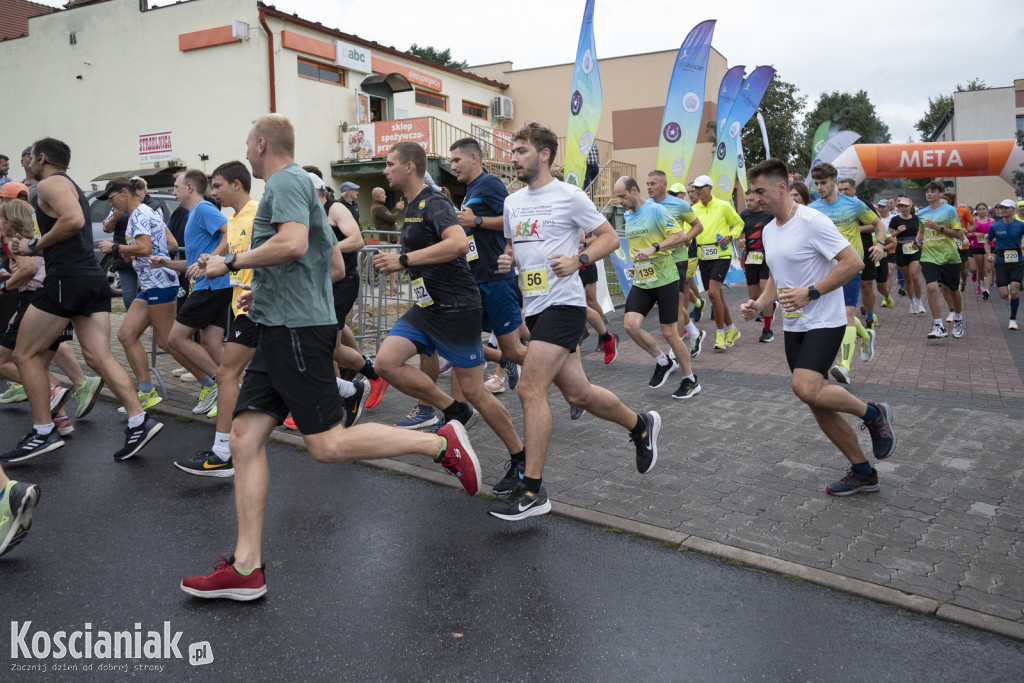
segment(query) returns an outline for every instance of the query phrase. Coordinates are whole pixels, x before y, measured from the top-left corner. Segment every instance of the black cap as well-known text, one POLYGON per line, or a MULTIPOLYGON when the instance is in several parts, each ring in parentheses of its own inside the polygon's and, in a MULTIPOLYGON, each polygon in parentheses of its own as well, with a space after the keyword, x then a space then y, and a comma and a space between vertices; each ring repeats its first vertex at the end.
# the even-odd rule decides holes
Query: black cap
POLYGON ((116 183, 111 181, 107 183, 103 191, 98 198, 102 200, 107 200, 113 194, 118 192, 122 189, 126 189, 131 192, 135 192, 135 189, 133 185, 124 183, 116 183))

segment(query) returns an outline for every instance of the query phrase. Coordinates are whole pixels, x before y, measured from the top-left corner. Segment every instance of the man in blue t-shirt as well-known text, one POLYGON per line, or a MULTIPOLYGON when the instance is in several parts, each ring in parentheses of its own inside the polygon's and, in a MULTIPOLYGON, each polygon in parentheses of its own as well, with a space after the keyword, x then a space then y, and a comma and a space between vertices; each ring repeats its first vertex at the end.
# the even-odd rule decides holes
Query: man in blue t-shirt
POLYGON ((214 418, 217 401, 217 386, 214 377, 222 356, 222 342, 228 319, 232 297, 230 278, 226 275, 209 280, 196 264, 202 254, 224 255, 227 251, 227 218, 210 202, 205 200, 208 182, 205 174, 201 170, 191 169, 176 175, 173 192, 180 206, 189 212, 184 231, 185 260, 165 261, 161 259, 151 259, 151 267, 165 266, 186 274, 190 285, 189 294, 179 311, 168 337, 168 344, 178 357, 182 358, 184 367, 201 383, 199 401, 193 409, 193 414, 205 414, 214 418), (201 332, 201 344, 192 340, 196 330, 201 332))
POLYGON ((1024 222, 1015 218, 1014 200, 1006 199, 995 206, 996 217, 1002 219, 991 224, 984 248, 989 262, 995 264, 995 280, 1001 299, 1010 299, 1010 316, 1008 330, 1019 330, 1016 319, 1019 303, 1019 294, 1024 273, 1024 259, 1022 259, 1022 240, 1024 240, 1024 222))

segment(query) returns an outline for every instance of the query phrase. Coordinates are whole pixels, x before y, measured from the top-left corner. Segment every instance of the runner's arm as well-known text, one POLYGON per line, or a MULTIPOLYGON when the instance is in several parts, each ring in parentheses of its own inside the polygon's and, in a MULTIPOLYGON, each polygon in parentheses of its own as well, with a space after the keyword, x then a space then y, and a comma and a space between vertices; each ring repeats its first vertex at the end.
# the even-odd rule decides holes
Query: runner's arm
POLYGON ((6 291, 16 291, 18 288, 32 280, 38 270, 38 264, 34 258, 30 256, 14 255, 14 265, 13 270, 6 282, 6 291))
POLYGON ((38 184, 38 201, 40 206, 48 205, 58 217, 54 225, 46 234, 41 236, 35 247, 40 250, 66 240, 80 231, 85 225, 85 217, 79 204, 76 193, 72 192, 70 187, 61 185, 62 189, 55 186, 51 181, 56 179, 49 179, 38 184))
POLYGON ((349 253, 361 250, 365 245, 360 229, 349 209, 337 201, 331 208, 329 219, 333 219, 343 237, 339 244, 341 253, 349 253))

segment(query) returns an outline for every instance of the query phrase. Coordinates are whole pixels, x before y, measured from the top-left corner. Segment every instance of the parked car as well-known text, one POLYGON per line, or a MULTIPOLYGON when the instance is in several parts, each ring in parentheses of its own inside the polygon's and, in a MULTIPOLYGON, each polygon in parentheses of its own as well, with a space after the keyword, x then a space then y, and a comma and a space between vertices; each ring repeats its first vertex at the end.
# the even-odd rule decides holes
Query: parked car
MULTIPOLYGON (((112 233, 105 232, 103 228, 103 222, 110 212, 109 201, 99 199, 100 191, 85 192, 90 208, 90 218, 92 226, 95 255, 108 280, 112 297, 121 297, 121 286, 118 274, 113 265, 115 257, 111 254, 103 254, 98 247, 99 242, 112 239, 112 233)), ((156 200, 161 208, 163 220, 166 224, 173 212, 178 206, 176 199, 172 194, 164 192, 150 192, 149 196, 156 200)))

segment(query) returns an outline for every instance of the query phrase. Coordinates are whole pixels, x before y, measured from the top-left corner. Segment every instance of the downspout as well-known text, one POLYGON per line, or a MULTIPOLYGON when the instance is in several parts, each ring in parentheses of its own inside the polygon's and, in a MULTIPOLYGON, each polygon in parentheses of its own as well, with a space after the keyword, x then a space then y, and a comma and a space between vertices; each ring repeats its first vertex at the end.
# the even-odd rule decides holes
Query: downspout
POLYGON ((268 57, 270 88, 270 113, 276 113, 276 82, 274 52, 274 39, 273 34, 265 19, 265 10, 262 6, 258 8, 259 17, 259 21, 268 38, 268 57))

